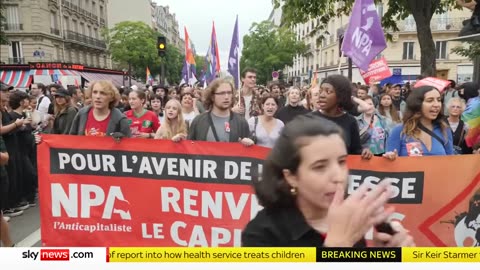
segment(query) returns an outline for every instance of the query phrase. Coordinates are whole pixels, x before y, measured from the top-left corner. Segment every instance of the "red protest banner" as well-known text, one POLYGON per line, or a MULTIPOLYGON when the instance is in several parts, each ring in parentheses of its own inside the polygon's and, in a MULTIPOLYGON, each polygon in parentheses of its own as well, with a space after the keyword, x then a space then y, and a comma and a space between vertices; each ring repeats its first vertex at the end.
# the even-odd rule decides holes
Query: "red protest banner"
MULTIPOLYGON (((178 143, 137 139, 124 139, 118 144, 110 138, 75 137, 54 135, 45 135, 38 149, 38 163, 42 245, 50 246, 240 246, 241 232, 247 223, 260 209, 251 186, 251 180, 261 174, 261 164, 269 149, 259 147, 245 147, 237 143, 232 144, 185 141, 178 143)), ((480 215, 480 155, 463 156, 400 158, 393 162, 378 157, 366 162, 358 156, 349 156, 350 177, 348 190, 349 194, 365 181, 373 185, 387 177, 393 178, 393 193, 391 201, 396 210, 392 218, 402 221, 414 237, 418 246, 480 246, 478 219, 480 215)), ((371 239, 371 231, 365 238, 371 239)))
POLYGON ((371 83, 372 82, 378 82, 384 79, 388 78, 392 76, 392 72, 389 68, 385 58, 383 56, 381 59, 375 60, 371 62, 367 71, 364 71, 360 70, 360 73, 364 80, 367 85, 371 83))
POLYGON ((260 210, 251 185, 251 179, 257 176, 268 149, 259 147, 248 148, 239 144, 226 144, 184 141, 180 142, 126 139, 117 145, 111 138, 97 138, 58 136, 45 135, 38 149, 39 194, 41 202, 42 240, 44 246, 239 246, 242 227, 260 210))
POLYGON ((429 86, 435 87, 437 89, 441 92, 443 92, 444 89, 452 83, 450 81, 437 78, 433 77, 428 77, 416 82, 415 83, 414 87, 429 86))

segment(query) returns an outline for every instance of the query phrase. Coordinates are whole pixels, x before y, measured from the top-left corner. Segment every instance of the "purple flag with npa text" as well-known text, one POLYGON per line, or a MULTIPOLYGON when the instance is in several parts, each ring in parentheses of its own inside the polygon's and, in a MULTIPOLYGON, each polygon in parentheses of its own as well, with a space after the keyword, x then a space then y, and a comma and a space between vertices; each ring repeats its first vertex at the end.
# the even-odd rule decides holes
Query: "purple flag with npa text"
POLYGON ((374 0, 356 0, 352 12, 348 27, 345 33, 341 49, 345 56, 350 57, 355 65, 364 71, 368 70, 369 65, 375 57, 387 47, 386 41, 380 19, 378 15, 374 0))

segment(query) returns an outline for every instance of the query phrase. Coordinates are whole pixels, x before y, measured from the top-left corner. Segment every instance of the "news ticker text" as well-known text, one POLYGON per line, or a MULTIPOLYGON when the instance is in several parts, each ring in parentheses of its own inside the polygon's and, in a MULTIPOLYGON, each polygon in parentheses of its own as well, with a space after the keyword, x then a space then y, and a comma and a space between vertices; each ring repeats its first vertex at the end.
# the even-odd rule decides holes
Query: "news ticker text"
POLYGON ((114 263, 139 262, 255 262, 264 262, 268 263, 275 262, 393 262, 417 262, 421 263, 428 262, 480 262, 480 249, 476 248, 424 248, 420 247, 404 248, 366 248, 362 249, 348 248, 293 248, 289 247, 283 248, 197 248, 193 247, 187 248, 133 248, 112 247, 108 248, 92 248, 94 252, 87 248, 61 248, 18 248, 22 260, 41 261, 77 261, 106 262, 114 263))

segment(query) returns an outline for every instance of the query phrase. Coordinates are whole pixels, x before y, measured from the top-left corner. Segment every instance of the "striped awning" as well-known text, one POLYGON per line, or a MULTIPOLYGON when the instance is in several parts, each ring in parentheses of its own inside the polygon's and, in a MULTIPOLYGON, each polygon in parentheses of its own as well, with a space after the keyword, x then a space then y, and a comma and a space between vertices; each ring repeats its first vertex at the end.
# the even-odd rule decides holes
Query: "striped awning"
POLYGON ((30 85, 32 81, 32 76, 30 76, 30 71, 24 70, 4 70, 0 71, 0 81, 4 83, 5 84, 12 86, 16 88, 28 88, 30 85))
POLYGON ((29 74, 39 76, 44 75, 49 76, 53 75, 62 76, 80 76, 80 73, 76 71, 72 70, 60 69, 34 69, 30 71, 31 73, 29 74))
POLYGON ((99 73, 83 72, 79 74, 85 79, 90 82, 101 80, 105 80, 110 81, 116 86, 122 86, 123 84, 123 75, 111 74, 99 73))

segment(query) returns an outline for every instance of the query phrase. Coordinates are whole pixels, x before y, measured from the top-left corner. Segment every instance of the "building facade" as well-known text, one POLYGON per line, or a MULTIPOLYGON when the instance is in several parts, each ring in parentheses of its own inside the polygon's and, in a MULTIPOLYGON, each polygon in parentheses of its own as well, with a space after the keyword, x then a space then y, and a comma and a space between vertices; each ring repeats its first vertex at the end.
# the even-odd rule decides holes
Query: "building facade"
MULTIPOLYGON (((344 33, 349 21, 349 16, 333 17, 326 28, 328 32, 323 41, 317 42, 318 37, 310 37, 309 32, 320 23, 318 19, 313 19, 303 24, 297 24, 293 28, 298 40, 303 40, 308 47, 306 55, 297 55, 294 59, 293 67, 286 67, 289 82, 300 85, 308 84, 316 72, 319 80, 333 74, 337 74, 340 66, 340 73, 346 76, 348 72, 348 62, 345 57, 341 57, 340 53, 339 37, 344 33)), ((437 77, 454 80, 460 83, 473 80, 473 65, 471 60, 451 52, 452 48, 460 46, 462 42, 448 40, 457 37, 462 27, 462 21, 471 17, 471 11, 463 10, 451 10, 441 14, 434 14, 431 23, 431 28, 436 48, 437 77)), ((412 15, 398 23, 399 31, 391 33, 393 38, 387 43, 387 47, 377 58, 384 56, 393 74, 392 77, 383 81, 384 83, 389 81, 402 83, 415 80, 420 73, 420 61, 421 53, 415 23, 412 15)), ((358 69, 354 65, 351 79, 355 82, 364 82, 358 69)), ((377 5, 377 12, 381 17, 387 10, 387 0, 382 4, 377 5)))
POLYGON ((180 33, 179 24, 174 13, 170 13, 169 6, 163 6, 152 3, 153 11, 153 15, 154 29, 162 35, 166 37, 167 41, 167 45, 171 45, 177 48, 182 52, 184 51, 185 47, 185 41, 180 37, 180 33))
POLYGON ((9 45, 0 45, 0 63, 5 64, 26 64, 30 62, 50 62, 73 63, 100 68, 112 68, 106 45, 102 38, 101 29, 107 26, 106 16, 108 0, 41 0, 33 1, 11 0, 2 0, 5 10, 6 23, 3 27, 9 41, 9 45))
POLYGON ((110 0, 108 4, 108 28, 111 29, 117 24, 124 21, 139 21, 144 23, 152 27, 154 26, 152 14, 151 0, 110 0))

